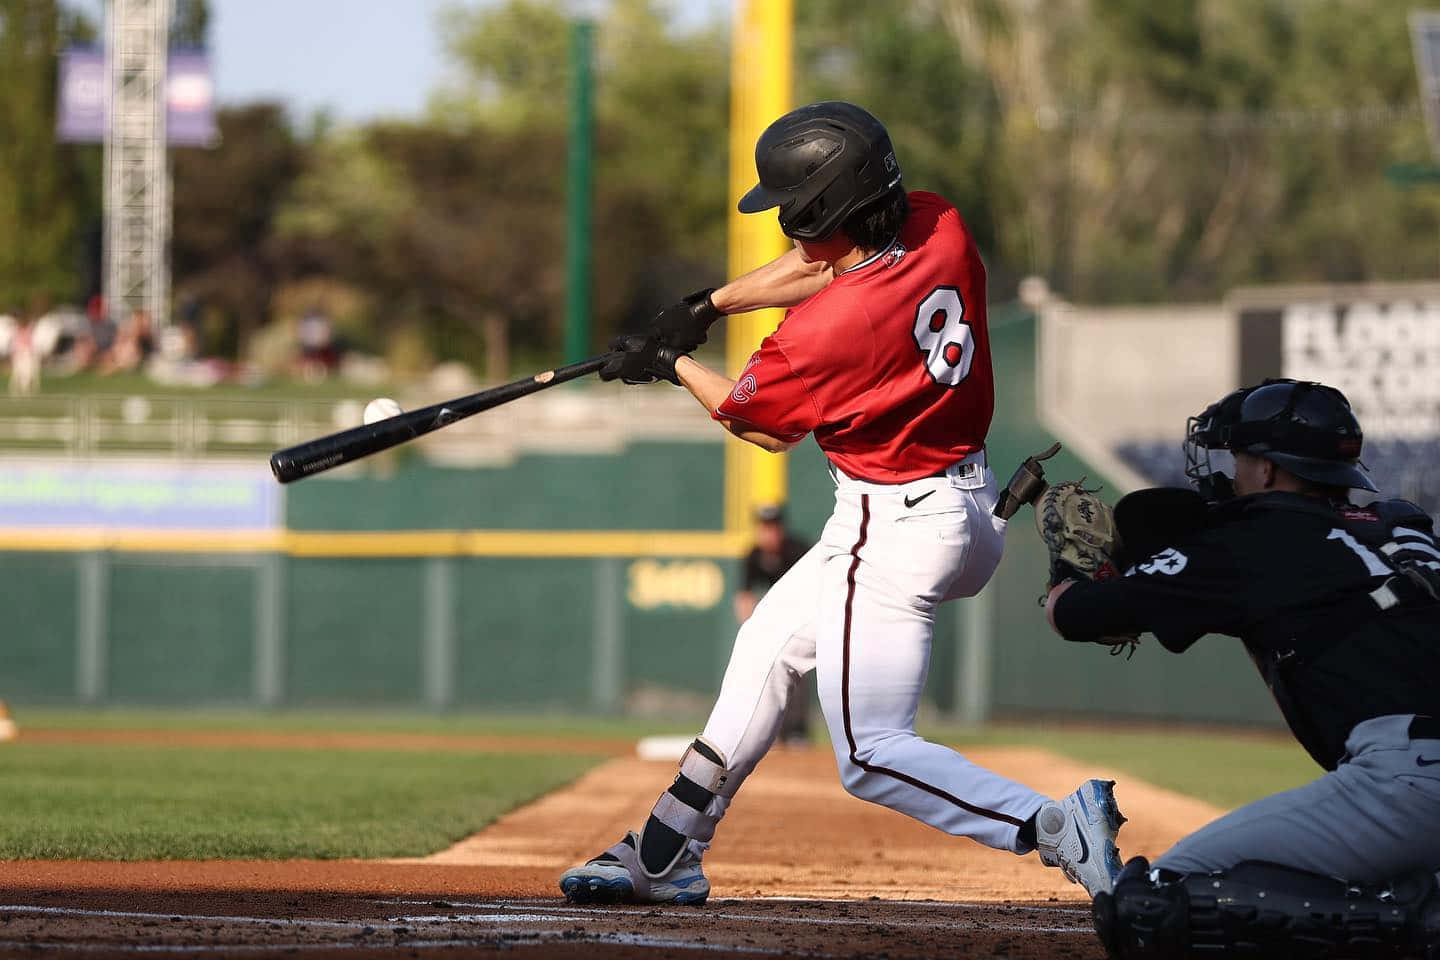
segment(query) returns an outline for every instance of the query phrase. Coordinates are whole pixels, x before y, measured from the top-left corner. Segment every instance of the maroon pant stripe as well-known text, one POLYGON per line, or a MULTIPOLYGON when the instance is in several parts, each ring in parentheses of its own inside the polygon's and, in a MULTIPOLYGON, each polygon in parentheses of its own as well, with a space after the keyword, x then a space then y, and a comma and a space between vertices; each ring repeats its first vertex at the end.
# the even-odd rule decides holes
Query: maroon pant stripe
POLYGON ((857 541, 851 551, 852 560, 847 575, 847 595, 843 624, 842 667, 842 705, 843 723, 849 750, 849 762, 868 772, 889 776, 949 802, 970 813, 1020 827, 1024 824, 1023 820, 965 802, 942 789, 900 772, 860 760, 857 755, 857 747, 852 728, 849 702, 850 652, 854 600, 856 589, 856 576, 860 562, 859 552, 867 540, 870 515, 868 494, 861 494, 862 517, 857 541))

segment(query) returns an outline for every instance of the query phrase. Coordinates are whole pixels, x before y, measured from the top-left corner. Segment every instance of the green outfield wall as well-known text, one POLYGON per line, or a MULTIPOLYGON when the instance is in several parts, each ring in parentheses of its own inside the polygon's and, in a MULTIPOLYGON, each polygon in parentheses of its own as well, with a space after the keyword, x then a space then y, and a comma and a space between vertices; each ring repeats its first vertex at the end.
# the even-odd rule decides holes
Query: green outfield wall
MULTIPOLYGON (((692 441, 635 443, 616 455, 522 456, 506 468, 442 469, 402 458, 390 473, 317 478, 288 488, 284 522, 293 531, 577 531, 575 556, 553 542, 527 556, 524 538, 498 555, 441 536, 393 556, 337 556, 320 549, 208 553, 89 549, 0 551, 0 603, 8 614, 0 641, 0 698, 19 703, 429 707, 435 709, 702 710, 718 685, 736 625, 730 607, 739 565, 734 544, 721 538, 723 461, 720 431, 692 441), (692 556, 669 549, 652 554, 597 531, 711 531, 692 556)), ((1237 641, 1210 637, 1181 658, 1147 642, 1128 663, 1095 646, 1067 644, 1048 631, 1038 601, 1046 566, 1028 509, 1013 523, 1002 567, 982 598, 941 608, 927 690, 936 709, 971 723, 996 715, 1079 714, 1275 725, 1279 715, 1237 641)), ((1051 443, 1035 417, 1033 323, 1017 311, 997 311, 992 324, 998 406, 987 455, 1002 483, 1020 460, 1051 443)), ((808 442, 789 455, 791 525, 813 540, 829 513, 834 491, 818 449, 808 442)), ((1104 479, 1064 452, 1047 465, 1053 477, 1104 479)))

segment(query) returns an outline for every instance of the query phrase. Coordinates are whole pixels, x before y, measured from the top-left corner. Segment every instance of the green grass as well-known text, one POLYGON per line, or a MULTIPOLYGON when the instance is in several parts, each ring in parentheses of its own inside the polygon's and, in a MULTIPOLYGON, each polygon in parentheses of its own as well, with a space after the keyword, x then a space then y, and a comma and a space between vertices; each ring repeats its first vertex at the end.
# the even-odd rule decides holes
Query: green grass
POLYGON ((44 707, 14 707, 15 718, 23 730, 151 730, 300 733, 316 732, 534 736, 629 740, 648 735, 694 735, 704 724, 704 716, 660 718, 616 717, 534 713, 469 713, 441 714, 404 711, 346 710, 296 710, 119 708, 90 710, 44 707))
POLYGON ((454 752, 337 751, 274 749, 203 749, 32 744, 21 742, 0 748, 0 859, 155 859, 318 858, 415 856, 431 853, 475 831, 510 809, 569 782, 600 760, 594 757, 473 754, 454 752))
MULTIPOLYGON (((1224 730, 1105 727, 1046 723, 1029 725, 997 725, 978 732, 935 725, 921 727, 926 736, 963 748, 967 745, 1022 745, 1049 749, 1080 761, 1114 767, 1158 785, 1228 808, 1316 779, 1322 772, 1286 732, 1260 733, 1224 730)), ((351 732, 522 735, 628 740, 651 734, 691 735, 703 727, 704 717, 649 718, 584 716, 569 714, 431 714, 410 712, 338 711, 171 710, 153 709, 69 710, 30 707, 16 712, 23 729, 134 729, 300 732, 351 732)), ((811 724, 823 740, 823 727, 817 710, 811 724)))
POLYGON ((1023 745, 1048 749, 1079 761, 1115 768, 1158 785, 1229 809, 1316 779, 1323 772, 1296 743, 1284 734, 1249 734, 1223 731, 1066 728, 1047 726, 998 726, 982 732, 929 730, 927 735, 963 749, 965 745, 1023 745))
MULTIPOLYGON (((584 756, 489 755, 455 750, 428 751, 237 749, 25 743, 24 730, 145 730, 528 735, 629 740, 648 734, 693 734, 702 718, 649 719, 517 714, 429 714, 410 712, 111 709, 86 711, 31 707, 16 710, 23 738, 0 749, 0 858, 148 859, 412 856, 430 853, 482 827, 500 814, 577 777, 600 760, 584 756)), ((959 748, 994 745, 1034 746, 1116 770, 1229 809, 1318 777, 1320 769, 1283 733, 1112 728, 1051 724, 996 726, 979 731, 927 726, 921 732, 959 748)))

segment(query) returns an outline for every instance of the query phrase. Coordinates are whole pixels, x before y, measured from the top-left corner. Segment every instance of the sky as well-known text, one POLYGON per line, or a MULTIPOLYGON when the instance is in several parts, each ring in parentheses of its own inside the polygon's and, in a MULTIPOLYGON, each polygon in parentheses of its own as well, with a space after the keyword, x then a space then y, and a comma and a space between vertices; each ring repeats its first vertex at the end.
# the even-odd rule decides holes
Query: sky
MULTIPOLYGON (((217 101, 225 105, 264 99, 285 101, 293 119, 302 122, 323 108, 342 122, 361 122, 379 117, 412 116, 423 110, 430 92, 445 79, 448 69, 437 26, 438 11, 450 5, 479 5, 481 0, 211 0, 210 41, 217 101)), ((729 7, 728 0, 674 0, 679 17, 699 19, 729 7)), ((74 5, 98 15, 104 0, 76 0, 74 5)), ((597 0, 586 0, 578 5, 594 9, 597 0)))

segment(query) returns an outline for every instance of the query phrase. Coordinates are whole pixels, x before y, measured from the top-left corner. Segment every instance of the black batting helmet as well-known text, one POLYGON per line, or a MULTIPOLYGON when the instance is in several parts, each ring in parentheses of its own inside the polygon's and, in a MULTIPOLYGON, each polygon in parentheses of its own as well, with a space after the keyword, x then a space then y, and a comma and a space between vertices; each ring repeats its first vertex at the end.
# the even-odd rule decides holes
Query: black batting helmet
MULTIPOLYGON (((1186 446, 1244 452, 1267 459, 1296 476, 1319 485, 1377 491, 1359 461, 1364 435, 1343 393, 1332 387, 1311 381, 1268 380, 1257 386, 1236 391, 1190 420, 1186 446)), ((1192 467, 1199 459, 1191 456, 1192 467)))
POLYGON ((852 213, 901 186, 901 174, 888 133, 878 119, 860 107, 844 101, 824 101, 799 108, 775 120, 758 139, 755 152, 759 183, 742 197, 737 205, 741 213, 755 213, 778 206, 781 229, 789 237, 817 241, 828 238, 852 213))

